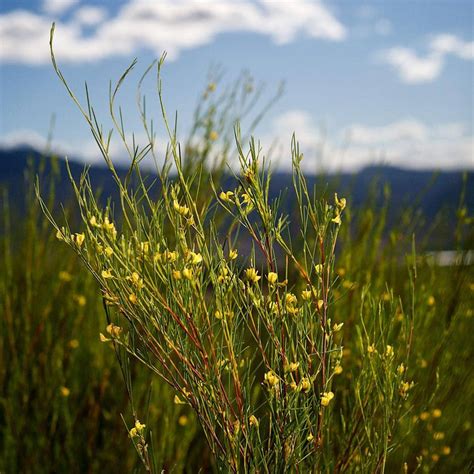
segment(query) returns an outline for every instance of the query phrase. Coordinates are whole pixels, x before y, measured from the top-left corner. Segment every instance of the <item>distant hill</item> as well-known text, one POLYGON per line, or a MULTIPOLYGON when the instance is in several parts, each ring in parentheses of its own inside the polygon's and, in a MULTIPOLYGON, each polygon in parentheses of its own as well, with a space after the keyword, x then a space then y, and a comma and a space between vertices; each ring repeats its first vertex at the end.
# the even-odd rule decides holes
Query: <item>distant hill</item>
MULTIPOLYGON (((359 207, 370 198, 376 203, 383 204, 383 188, 386 184, 391 189, 389 223, 395 219, 405 207, 415 205, 420 208, 427 224, 443 209, 452 217, 459 202, 463 179, 463 172, 435 172, 430 170, 422 171, 405 170, 387 166, 370 166, 354 174, 344 173, 336 175, 314 176, 307 177, 308 187, 330 192, 336 191, 341 195, 347 196, 353 208, 359 207)), ((10 201, 19 210, 23 210, 25 189, 24 182, 25 171, 30 161, 36 165, 40 162, 41 154, 34 149, 23 147, 9 150, 0 150, 0 186, 6 186, 9 191, 10 201)), ((116 196, 115 187, 107 168, 100 166, 94 166, 89 169, 92 184, 101 187, 103 196, 116 196)), ((58 159, 60 178, 57 188, 58 201, 65 202, 71 198, 71 187, 67 174, 65 163, 62 159, 58 159)), ((291 190, 292 182, 290 173, 276 172, 273 176, 270 193, 274 196, 287 189, 291 190)), ((467 172, 466 203, 470 210, 474 209, 474 172, 467 172)), ((85 166, 77 161, 70 161, 73 176, 78 179, 85 166)), ((284 202, 288 211, 295 202, 291 199, 291 192, 287 192, 284 202)), ((50 162, 46 159, 45 175, 49 172, 50 162)), ((125 175, 126 169, 118 168, 119 174, 125 175)), ((226 178, 226 186, 231 186, 231 178, 226 178)), ((435 246, 443 246, 439 242, 435 246)), ((451 223, 447 223, 448 230, 451 223)))

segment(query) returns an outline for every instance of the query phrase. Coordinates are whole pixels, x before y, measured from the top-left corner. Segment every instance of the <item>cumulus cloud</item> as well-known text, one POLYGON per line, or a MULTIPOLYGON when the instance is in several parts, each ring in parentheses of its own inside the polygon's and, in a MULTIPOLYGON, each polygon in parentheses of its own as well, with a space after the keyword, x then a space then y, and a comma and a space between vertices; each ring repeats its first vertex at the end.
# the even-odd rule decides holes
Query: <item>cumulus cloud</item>
POLYGON ((464 60, 474 60, 474 42, 466 42, 454 35, 446 34, 440 34, 431 38, 429 42, 426 55, 422 56, 411 49, 402 47, 393 47, 379 54, 379 60, 392 66, 398 74, 400 78, 403 82, 413 84, 433 81, 440 75, 445 64, 446 56, 451 55, 464 60))
POLYGON ((43 10, 48 13, 54 15, 60 15, 68 10, 75 5, 79 3, 79 0, 43 0, 43 10))
POLYGON ((276 159, 280 156, 278 163, 281 168, 289 168, 292 162, 287 156, 293 130, 304 154, 303 166, 306 171, 311 172, 322 170, 331 172, 338 171, 355 171, 372 164, 384 164, 413 169, 474 169, 474 137, 468 134, 466 126, 461 123, 453 123, 429 125, 413 118, 408 118, 380 126, 370 126, 362 124, 354 124, 332 133, 326 134, 314 121, 310 113, 300 110, 294 110, 285 113, 275 119, 270 133, 263 140, 263 149, 269 148, 275 137, 279 137, 278 146, 273 147, 278 151, 274 154, 276 159))
MULTIPOLYGON (((105 10, 95 7, 80 7, 68 22, 61 21, 57 22, 56 54, 63 61, 78 62, 98 60, 108 57, 130 55, 141 49, 147 49, 159 56, 163 50, 168 51, 170 57, 175 58, 184 50, 211 43, 220 33, 249 32, 268 36, 276 45, 291 42, 300 34, 315 38, 333 41, 344 40, 347 30, 321 1, 297 0, 291 2, 277 2, 270 0, 259 0, 255 2, 244 0, 237 2, 213 0, 202 2, 191 0, 150 2, 145 0, 131 0, 120 8, 117 14, 104 22, 105 10), (93 27, 93 31, 84 32, 84 26, 93 27)), ((48 36, 53 13, 58 13, 57 4, 71 4, 71 0, 48 0, 47 15, 41 15, 23 10, 15 10, 0 15, 0 61, 31 64, 41 64, 49 61, 48 36)))

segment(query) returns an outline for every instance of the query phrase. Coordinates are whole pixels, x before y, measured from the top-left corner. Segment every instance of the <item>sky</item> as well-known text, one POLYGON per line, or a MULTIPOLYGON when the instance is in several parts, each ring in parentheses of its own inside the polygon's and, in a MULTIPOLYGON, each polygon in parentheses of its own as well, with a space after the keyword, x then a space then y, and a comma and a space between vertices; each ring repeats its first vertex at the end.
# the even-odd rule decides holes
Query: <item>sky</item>
MULTIPOLYGON (((191 125, 193 110, 209 80, 209 71, 218 70, 222 76, 217 88, 230 84, 245 70, 252 75, 255 84, 265 84, 265 97, 269 100, 284 80, 284 93, 253 132, 261 143, 263 153, 272 148, 274 165, 286 170, 291 166, 290 143, 294 131, 305 156, 305 167, 311 171, 355 171, 371 164, 387 164, 404 168, 453 170, 474 169, 473 93, 474 89, 474 2, 466 0, 387 0, 371 1, 341 0, 237 0, 156 0, 99 1, 87 0, 0 0, 0 149, 25 144, 43 148, 54 116, 53 146, 59 153, 90 163, 99 163, 101 159, 88 128, 53 71, 49 50, 49 32, 52 22, 56 22, 55 51, 58 63, 72 89, 84 101, 84 85, 86 81, 99 120, 108 127, 108 102, 109 80, 116 81, 135 57, 139 60, 135 70, 118 99, 125 112, 127 133, 136 133, 137 140, 144 139, 136 107, 136 83, 148 65, 166 50, 167 56, 163 72, 163 91, 168 112, 172 117, 178 110, 180 137, 185 136, 191 125)), ((150 110, 158 112, 156 96, 152 82, 145 87, 150 110)), ((115 161, 126 161, 126 153, 115 141, 111 152, 115 161)), ((164 131, 158 128, 159 140, 166 142, 164 131)))

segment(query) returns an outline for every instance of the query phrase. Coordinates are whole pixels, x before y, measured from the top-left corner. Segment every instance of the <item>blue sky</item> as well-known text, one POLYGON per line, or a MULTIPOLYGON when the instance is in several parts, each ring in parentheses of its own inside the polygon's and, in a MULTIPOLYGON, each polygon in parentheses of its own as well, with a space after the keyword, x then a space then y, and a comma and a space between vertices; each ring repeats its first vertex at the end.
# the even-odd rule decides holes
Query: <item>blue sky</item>
MULTIPOLYGON (((269 97, 282 79, 286 82, 285 93, 255 131, 265 149, 277 140, 276 159, 283 168, 289 166, 288 153, 291 134, 295 131, 305 153, 308 169, 324 168, 354 170, 374 162, 383 162, 403 167, 453 169, 474 168, 473 92, 474 84, 473 2, 460 0, 359 2, 347 0, 333 1, 288 0, 192 1, 152 0, 106 1, 50 0, 39 1, 3 0, 0 4, 0 147, 10 147, 24 142, 41 146, 48 132, 50 116, 55 115, 54 145, 60 152, 94 162, 100 159, 86 126, 55 76, 49 59, 48 38, 51 21, 57 21, 56 52, 63 72, 73 88, 81 94, 84 81, 88 82, 99 117, 107 124, 107 96, 109 79, 116 80, 134 57, 139 59, 137 73, 132 77, 131 86, 145 67, 165 49, 168 53, 164 76, 164 90, 169 111, 178 110, 183 133, 189 126, 193 108, 205 84, 211 64, 219 64, 224 72, 223 83, 232 81, 243 69, 250 71, 257 83, 266 82, 269 97)), ((140 125, 136 114, 134 87, 126 87, 119 100, 127 112, 127 129, 140 135, 140 125)), ((118 145, 114 150, 115 160, 125 159, 118 145)))

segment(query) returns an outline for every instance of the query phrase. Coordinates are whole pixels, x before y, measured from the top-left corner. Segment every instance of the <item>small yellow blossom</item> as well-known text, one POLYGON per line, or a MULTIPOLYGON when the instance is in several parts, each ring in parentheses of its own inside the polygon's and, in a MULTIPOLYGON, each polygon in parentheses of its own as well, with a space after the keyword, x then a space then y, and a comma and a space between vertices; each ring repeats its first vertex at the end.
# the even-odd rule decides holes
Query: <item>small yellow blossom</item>
POLYGON ((217 131, 213 130, 212 130, 209 135, 210 140, 212 141, 216 141, 219 137, 219 135, 217 131))
POLYGON ((78 294, 73 296, 78 306, 83 307, 86 305, 87 301, 85 296, 83 295, 78 294))
POLYGON ((195 253, 191 251, 189 255, 190 260, 193 265, 197 265, 202 262, 203 259, 201 254, 197 253, 195 253))
POLYGON ((441 451, 443 455, 449 455, 451 452, 451 448, 448 446, 443 446, 441 451))
POLYGON ((300 363, 298 362, 293 362, 285 364, 285 372, 295 372, 298 370, 300 363))
POLYGON ((174 199, 173 203, 173 207, 175 211, 179 214, 184 217, 188 216, 190 211, 188 207, 183 205, 180 205, 178 201, 174 199))
POLYGON ((232 198, 234 195, 235 194, 231 191, 227 191, 227 192, 222 191, 219 195, 219 197, 222 201, 227 202, 231 202, 232 198))
POLYGON ((185 267, 182 272, 183 277, 189 280, 192 280, 193 278, 193 270, 189 268, 185 267))
POLYGON ((394 355, 394 351, 392 346, 391 345, 387 345, 385 354, 387 358, 392 358, 394 355))
POLYGON ((321 300, 318 300, 317 304, 318 310, 322 310, 321 309, 324 305, 324 301, 320 299, 321 300))
POLYGON ((439 441, 439 440, 443 440, 445 437, 445 436, 444 432, 435 432, 433 435, 433 439, 439 441))
POLYGON ((220 312, 222 311, 216 310, 214 314, 217 319, 222 319, 223 317, 222 313, 220 312))
POLYGON ((121 327, 117 326, 112 323, 111 322, 108 326, 107 324, 106 330, 111 336, 115 337, 119 337, 123 329, 121 327))
POLYGON ((334 323, 333 328, 332 326, 333 333, 339 332, 342 328, 344 324, 345 323, 338 323, 340 324, 334 323))
POLYGON ((59 240, 64 240, 65 231, 64 227, 62 228, 60 229, 62 230, 58 230, 56 234, 56 238, 59 240))
POLYGON ((180 280, 182 277, 181 271, 177 270, 173 270, 172 273, 174 279, 176 280, 180 280))
POLYGON ((117 233, 115 226, 113 222, 110 222, 108 217, 105 217, 104 222, 102 225, 102 226, 115 240, 117 233))
POLYGON ((248 281, 252 283, 257 283, 261 278, 262 277, 258 275, 258 271, 253 268, 249 268, 245 270, 245 276, 248 281))
POLYGON ((315 264, 315 269, 316 273, 320 275, 322 273, 323 269, 323 265, 321 264, 317 264, 316 266, 315 264))
POLYGON ((400 376, 401 375, 405 372, 405 367, 403 363, 401 363, 397 368, 397 372, 400 376))
POLYGON ((63 397, 68 397, 70 394, 70 389, 64 386, 61 386, 60 388, 60 392, 63 397))
POLYGON ((110 246, 107 246, 105 249, 105 253, 107 257, 111 257, 113 255, 114 251, 110 246))
POLYGON ((180 399, 178 395, 175 395, 174 398, 174 404, 179 405, 185 404, 185 402, 180 399))
POLYGON ((303 290, 301 293, 301 298, 305 301, 309 301, 311 298, 311 294, 312 294, 311 290, 303 290))
POLYGON ((178 419, 178 424, 181 426, 186 426, 188 423, 188 417, 185 415, 181 415, 178 419))
POLYGON ((337 364, 334 369, 334 374, 337 375, 341 374, 343 372, 343 368, 342 367, 340 364, 337 364))
POLYGON ((429 412, 425 411, 423 412, 419 415, 420 420, 424 421, 428 420, 430 416, 429 412))
POLYGON ((428 300, 427 301, 428 305, 430 306, 434 306, 436 301, 435 300, 434 296, 429 296, 428 300))
POLYGON ((272 285, 276 283, 278 279, 278 277, 277 273, 273 272, 269 272, 267 276, 267 278, 268 282, 272 285))
POLYGON ((341 267, 337 269, 337 273, 340 277, 344 277, 346 273, 346 269, 342 267, 341 267))
POLYGON ((89 224, 94 227, 98 226, 97 220, 95 216, 92 216, 89 220, 89 224))
POLYGON ((244 204, 248 205, 252 204, 252 200, 249 194, 247 193, 242 193, 242 197, 244 204))
POLYGON ((433 453, 431 457, 433 462, 438 462, 440 457, 437 453, 433 453))
POLYGON ((68 282, 72 280, 72 275, 66 271, 60 271, 59 274, 59 278, 61 281, 68 282))
POLYGON ((216 83, 212 82, 208 84, 207 89, 208 92, 214 92, 216 88, 216 83))
POLYGON ((251 415, 249 418, 249 424, 251 427, 255 427, 258 428, 259 426, 259 422, 256 416, 255 415, 251 415))
POLYGON ((101 273, 102 278, 107 279, 113 278, 112 277, 112 275, 111 270, 103 270, 101 273))
POLYGON ((323 407, 327 407, 332 399, 334 398, 334 393, 332 392, 324 392, 321 398, 321 404, 323 407))
POLYGON ((314 440, 314 436, 311 432, 307 437, 306 439, 310 442, 314 440))
POLYGON ((74 240, 78 247, 81 247, 85 239, 85 234, 83 233, 76 233, 74 237, 74 240))
POLYGON ((139 275, 137 272, 133 272, 131 276, 126 278, 132 282, 135 287, 139 290, 141 290, 143 286, 143 280, 139 275))
POLYGON ((337 212, 334 218, 331 219, 331 221, 338 225, 340 225, 342 223, 341 218, 339 213, 337 212))
POLYGON ((346 206, 346 199, 344 198, 338 199, 338 196, 336 192, 335 194, 335 202, 337 207, 342 211, 346 206))
POLYGON ((264 374, 264 380, 270 388, 275 388, 279 383, 279 379, 277 375, 271 370, 264 374))
POLYGON ((138 300, 136 295, 133 293, 131 293, 128 298, 129 300, 132 304, 136 304, 138 300))
POLYGON ((71 339, 68 344, 71 349, 75 349, 79 347, 79 341, 76 339, 71 339))
POLYGON ((105 343, 106 342, 110 341, 110 339, 106 337, 103 333, 100 333, 99 336, 100 341, 105 343))
POLYGON ((310 380, 306 377, 304 377, 301 379, 300 386, 301 390, 305 393, 307 393, 309 392, 311 388, 311 384, 310 380))
POLYGON ((233 249, 229 251, 229 259, 231 260, 235 260, 237 258, 238 254, 237 250, 233 249))
POLYGON ((375 348, 375 344, 372 344, 368 346, 367 351, 369 354, 373 354, 377 353, 377 349, 375 348))
POLYGON ((135 437, 141 435, 146 425, 141 423, 137 420, 135 423, 135 426, 131 429, 129 433, 131 437, 135 437))
POLYGON ((432 410, 432 416, 435 418, 440 418, 442 414, 442 411, 439 409, 436 409, 432 410))

